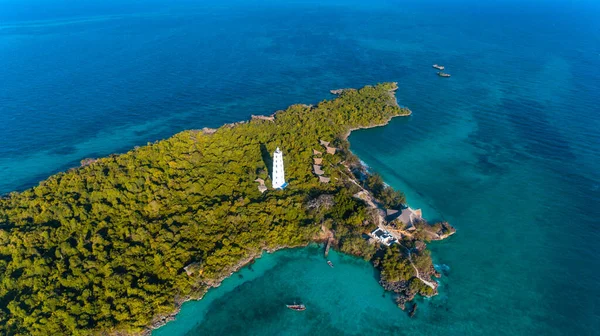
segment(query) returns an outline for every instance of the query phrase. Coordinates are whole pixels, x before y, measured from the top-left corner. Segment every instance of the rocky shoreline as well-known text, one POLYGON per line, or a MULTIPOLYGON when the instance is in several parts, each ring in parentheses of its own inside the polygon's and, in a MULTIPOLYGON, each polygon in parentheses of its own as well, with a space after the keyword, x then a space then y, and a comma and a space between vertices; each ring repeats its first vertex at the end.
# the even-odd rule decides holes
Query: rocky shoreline
POLYGON ((279 246, 271 248, 266 247, 257 252, 253 253, 247 257, 241 260, 233 266, 223 273, 225 274, 216 279, 205 283, 208 286, 200 293, 198 297, 193 297, 189 296, 176 300, 176 309, 172 313, 157 317, 140 335, 147 336, 151 335, 152 331, 161 327, 170 322, 175 320, 180 311, 183 304, 188 301, 196 300, 201 300, 210 289, 217 288, 221 285, 223 281, 242 269, 244 267, 255 262, 255 260, 260 258, 264 252, 271 253, 284 249, 291 248, 304 247, 313 242, 322 242, 322 239, 316 238, 315 240, 307 242, 308 243, 292 246, 279 246))
POLYGON ((180 311, 183 304, 188 301, 201 300, 208 291, 212 289, 217 288, 221 285, 223 281, 239 271, 246 266, 254 263, 257 259, 261 258, 264 252, 269 253, 273 253, 284 249, 305 247, 312 243, 325 243, 329 236, 327 232, 322 231, 312 240, 303 244, 291 246, 278 246, 271 248, 264 248, 257 252, 241 260, 224 273, 227 273, 216 279, 205 283, 208 287, 201 292, 198 297, 193 297, 189 296, 176 300, 176 310, 169 314, 157 317, 141 335, 147 336, 151 335, 152 331, 161 327, 170 322, 175 320, 180 311))
MULTIPOLYGON (((227 271, 222 276, 215 280, 205 283, 208 287, 201 292, 198 297, 186 297, 176 300, 176 310, 169 314, 163 316, 157 317, 147 329, 143 331, 142 335, 147 336, 151 335, 152 331, 161 327, 170 322, 175 320, 181 309, 183 303, 193 300, 201 300, 208 290, 219 287, 223 281, 231 276, 246 266, 253 263, 256 259, 260 258, 264 252, 273 253, 283 249, 291 248, 304 247, 312 243, 323 243, 327 241, 332 234, 329 230, 322 228, 322 231, 310 241, 304 244, 293 246, 279 246, 272 248, 265 248, 241 260, 227 271)), ((404 311, 406 308, 406 304, 412 301, 418 293, 410 290, 409 281, 390 282, 380 277, 378 282, 384 290, 396 293, 395 303, 404 311)), ((449 232, 435 240, 442 240, 455 233, 456 230, 447 223, 444 223, 449 232)), ((441 274, 432 267, 426 275, 429 278, 433 277, 440 278, 441 274)), ((416 303, 410 309, 409 313, 410 317, 414 316, 416 309, 416 303)), ((380 269, 377 259, 370 262, 376 269, 380 269)), ((337 243, 335 239, 332 247, 339 251, 337 243)), ((436 290, 434 295, 438 294, 436 290)))

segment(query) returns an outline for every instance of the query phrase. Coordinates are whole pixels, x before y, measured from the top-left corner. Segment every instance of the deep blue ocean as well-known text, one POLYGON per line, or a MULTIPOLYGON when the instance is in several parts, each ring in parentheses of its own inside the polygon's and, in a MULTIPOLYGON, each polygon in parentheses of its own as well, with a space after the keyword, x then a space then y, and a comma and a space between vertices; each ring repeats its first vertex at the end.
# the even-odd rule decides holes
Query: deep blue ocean
POLYGON ((430 244, 436 265, 449 269, 441 281, 440 296, 420 300, 416 317, 410 320, 379 287, 372 267, 361 260, 333 253, 335 270, 325 265, 318 247, 289 250, 266 255, 207 294, 204 300, 186 303, 175 321, 158 330, 155 335, 596 335, 600 332, 600 3, 596 1, 481 1, 470 0, 380 1, 131 1, 0 0, 0 194, 29 188, 50 175, 78 165, 82 158, 103 156, 167 137, 185 129, 211 127, 248 118, 252 114, 268 114, 294 103, 314 103, 331 97, 328 90, 391 81, 399 81, 398 102, 414 111, 411 117, 394 119, 388 126, 352 133, 351 149, 389 184, 406 192, 410 206, 422 208, 426 218, 449 220, 458 230, 456 235, 445 241, 430 244), (309 306, 304 315, 280 308, 290 299, 300 299, 309 306), (443 64, 452 77, 439 79, 431 65, 443 64))

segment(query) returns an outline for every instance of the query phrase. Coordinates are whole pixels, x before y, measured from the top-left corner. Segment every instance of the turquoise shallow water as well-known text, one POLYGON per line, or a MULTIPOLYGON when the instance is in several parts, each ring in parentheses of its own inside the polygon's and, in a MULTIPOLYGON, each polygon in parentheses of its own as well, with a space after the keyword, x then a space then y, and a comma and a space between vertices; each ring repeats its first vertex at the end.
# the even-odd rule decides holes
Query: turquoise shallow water
POLYGON ((451 239, 430 245, 436 263, 450 266, 438 297, 421 302, 416 319, 407 319, 382 292, 369 265, 345 256, 331 271, 315 249, 297 249, 264 256, 252 268, 232 277, 201 301, 186 303, 178 319, 155 333, 163 335, 276 334, 412 334, 593 335, 600 329, 599 230, 600 207, 600 117, 597 100, 600 89, 600 11, 596 2, 477 2, 473 1, 273 2, 141 2, 84 1, 77 5, 68 2, 39 0, 0 3, 0 193, 29 187, 53 173, 76 165, 81 158, 106 155, 169 136, 183 129, 209 127, 248 118, 250 114, 269 113, 296 102, 313 103, 330 97, 329 89, 393 80, 399 82, 398 101, 414 110, 412 117, 393 120, 388 126, 352 133, 350 148, 392 185, 406 192, 411 207, 422 207, 427 218, 449 220, 459 231, 451 239), (294 314, 280 305, 295 296, 310 305, 305 314, 294 314), (446 80, 436 76, 432 63, 444 64, 452 77, 446 80))
POLYGON ((323 255, 323 247, 314 245, 306 248, 285 250, 272 254, 265 253, 256 263, 244 269, 225 281, 218 289, 210 291, 202 301, 185 303, 176 323, 171 323, 154 333, 158 335, 186 334, 191 335, 217 334, 224 335, 283 335, 328 333, 336 335, 345 333, 347 328, 353 328, 352 334, 375 332, 392 335, 409 318, 394 305, 391 294, 386 294, 375 280, 376 274, 371 265, 362 260, 332 252, 328 258, 336 265, 333 269, 328 266, 323 255), (296 302, 303 302, 309 308, 301 313, 290 311, 284 305, 296 302), (394 318, 389 322, 386 317, 394 318))

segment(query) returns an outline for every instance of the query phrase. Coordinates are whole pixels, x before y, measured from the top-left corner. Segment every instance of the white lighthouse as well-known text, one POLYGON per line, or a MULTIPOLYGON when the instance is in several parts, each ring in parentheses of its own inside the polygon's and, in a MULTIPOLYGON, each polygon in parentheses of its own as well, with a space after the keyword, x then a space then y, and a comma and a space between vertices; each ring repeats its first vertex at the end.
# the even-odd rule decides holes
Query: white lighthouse
POLYGON ((287 183, 285 182, 283 158, 281 150, 280 151, 279 146, 275 151, 273 155, 273 160, 272 181, 272 185, 274 189, 282 189, 286 187, 287 183))

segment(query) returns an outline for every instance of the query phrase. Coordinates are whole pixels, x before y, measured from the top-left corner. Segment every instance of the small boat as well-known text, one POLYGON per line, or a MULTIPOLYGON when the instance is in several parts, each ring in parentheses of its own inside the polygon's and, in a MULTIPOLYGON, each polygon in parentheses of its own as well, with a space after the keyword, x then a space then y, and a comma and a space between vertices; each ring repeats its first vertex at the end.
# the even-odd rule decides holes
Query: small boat
POLYGON ((451 75, 443 72, 438 72, 438 74, 437 72, 438 76, 443 77, 451 77, 451 75))
POLYGON ((444 66, 436 64, 435 65, 434 63, 433 68, 440 70, 444 70, 445 68, 444 66))
POLYGON ((292 310, 297 311, 302 311, 306 310, 306 309, 305 305, 301 304, 297 305, 298 304, 295 304, 291 305, 286 305, 286 307, 292 310))
POLYGON ((332 269, 334 266, 332 262, 328 260, 327 263, 332 269))

